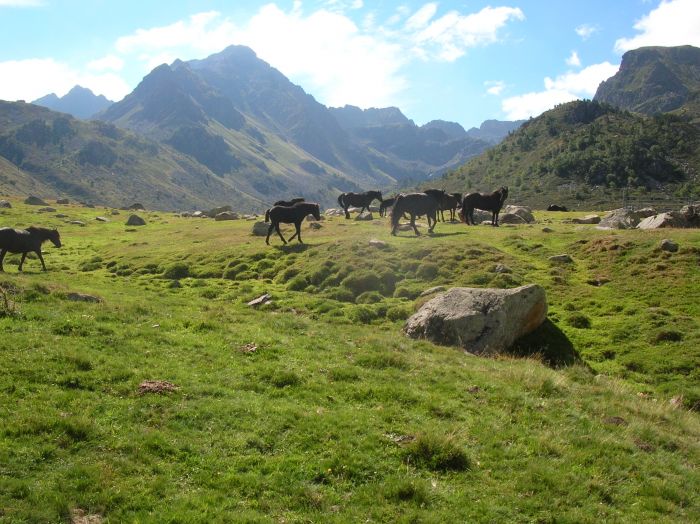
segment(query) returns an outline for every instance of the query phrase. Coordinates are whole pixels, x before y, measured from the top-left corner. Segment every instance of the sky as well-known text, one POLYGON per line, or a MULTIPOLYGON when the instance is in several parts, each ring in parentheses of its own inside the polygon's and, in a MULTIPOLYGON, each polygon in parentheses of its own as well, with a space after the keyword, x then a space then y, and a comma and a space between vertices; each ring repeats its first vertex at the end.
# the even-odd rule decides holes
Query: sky
POLYGON ((129 93, 155 66, 175 61, 203 58, 233 44, 249 46, 260 57, 327 106, 355 105, 362 108, 395 106, 419 125, 435 119, 454 121, 469 129, 488 119, 511 120, 534 117, 562 102, 593 97, 598 84, 616 73, 625 51, 648 45, 700 45, 700 0, 494 0, 490 1, 276 0, 272 2, 201 0, 0 0, 0 99, 31 101, 52 92, 62 96, 78 83, 117 102, 129 93))

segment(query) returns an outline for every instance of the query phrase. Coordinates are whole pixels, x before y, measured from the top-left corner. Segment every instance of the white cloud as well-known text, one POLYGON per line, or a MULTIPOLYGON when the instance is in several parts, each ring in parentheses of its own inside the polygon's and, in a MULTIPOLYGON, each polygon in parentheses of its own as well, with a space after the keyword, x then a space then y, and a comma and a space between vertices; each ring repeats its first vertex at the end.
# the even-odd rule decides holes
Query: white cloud
POLYGON ((433 3, 428 3, 423 6, 408 19, 405 24, 405 28, 410 31, 421 29, 427 26, 430 20, 433 18, 437 11, 437 4, 433 3))
POLYGON ((486 91, 488 94, 497 96, 501 95, 506 86, 503 81, 487 81, 483 83, 486 88, 486 91))
POLYGON ((622 38, 617 40, 615 44, 615 50, 621 53, 644 46, 668 46, 689 45, 700 46, 700 3, 696 0, 662 0, 658 7, 650 12, 635 23, 634 28, 640 33, 630 38, 622 38))
POLYGON ((587 24, 582 24, 575 29, 575 32, 584 40, 586 40, 596 32, 600 29, 596 26, 594 26, 587 24))
POLYGON ((10 78, 14 81, 0 83, 0 99, 9 100, 21 100, 31 101, 53 92, 61 97, 77 84, 90 89, 97 94, 102 94, 112 100, 122 99, 131 89, 120 77, 112 73, 100 74, 94 74, 78 71, 63 63, 47 58, 0 62, 0 78, 10 78))
POLYGON ((535 117, 559 104, 582 98, 591 98, 595 93, 599 84, 614 75, 620 66, 605 62, 587 67, 578 72, 568 72, 553 79, 548 77, 544 79, 545 90, 538 92, 533 92, 508 98, 502 101, 502 109, 508 119, 513 120, 535 117))
POLYGON ((123 69, 124 63, 123 59, 115 55, 108 55, 101 58, 92 61, 87 64, 87 68, 94 71, 119 71, 123 69))
POLYGON ((576 50, 572 51, 570 56, 566 59, 566 64, 573 67, 579 67, 581 66, 581 62, 577 52, 575 51, 576 50))

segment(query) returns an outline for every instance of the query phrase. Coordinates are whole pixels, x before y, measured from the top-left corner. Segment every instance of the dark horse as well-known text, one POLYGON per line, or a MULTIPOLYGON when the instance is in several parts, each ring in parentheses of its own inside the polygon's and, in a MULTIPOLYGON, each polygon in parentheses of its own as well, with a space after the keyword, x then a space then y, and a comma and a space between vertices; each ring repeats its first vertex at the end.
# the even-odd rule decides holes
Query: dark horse
POLYGON ((320 209, 318 203, 299 202, 291 206, 274 206, 266 211, 265 218, 265 222, 271 221, 267 234, 266 242, 269 246, 269 238, 274 227, 285 245, 287 242, 280 232, 279 223, 294 224, 297 232, 288 239, 289 242, 296 236, 299 242, 303 243, 301 236, 301 223, 307 215, 312 214, 316 220, 320 220, 320 209))
POLYGON ((384 217, 387 213, 387 210, 392 207, 393 207, 394 203, 395 203, 396 197, 390 197, 392 198, 385 199, 381 201, 379 211, 380 217, 384 217))
POLYGON ((428 232, 432 233, 437 221, 436 217, 440 202, 439 197, 425 193, 411 193, 407 194, 401 194, 397 197, 393 207, 391 217, 392 235, 395 235, 399 224, 399 220, 406 212, 410 217, 410 223, 414 230, 418 237, 420 234, 415 224, 415 220, 416 216, 426 215, 428 222, 428 232))
POLYGON ((498 226, 498 215, 508 195, 508 188, 504 186, 499 189, 489 194, 477 193, 470 193, 464 196, 462 203, 462 209, 460 213, 463 222, 474 225, 474 220, 473 213, 474 209, 478 209, 492 212, 492 226, 498 226))
POLYGON ((454 220, 457 208, 461 207, 462 197, 462 193, 448 193, 443 190, 431 189, 427 189, 424 193, 432 195, 439 199, 438 220, 442 219, 445 223, 444 212, 446 210, 450 211, 450 220, 454 220))
POLYGON ((19 271, 21 271, 28 252, 35 252, 41 262, 43 270, 46 271, 45 263, 41 253, 41 246, 44 241, 49 240, 57 247, 61 247, 60 235, 56 229, 51 229, 32 226, 25 230, 8 228, 0 228, 0 271, 4 271, 3 266, 3 261, 7 252, 14 253, 23 253, 19 265, 19 271))
POLYGON ((305 201, 306 200, 302 197, 296 197, 298 198, 293 198, 289 201, 281 200, 274 202, 273 206, 281 206, 290 207, 297 203, 305 201))
POLYGON ((376 199, 381 203, 383 199, 380 191, 375 191, 371 190, 363 193, 355 193, 349 192, 340 194, 338 198, 338 202, 345 212, 346 218, 347 219, 351 218, 347 208, 352 206, 357 207, 361 207, 360 214, 366 209, 369 209, 371 202, 376 199))

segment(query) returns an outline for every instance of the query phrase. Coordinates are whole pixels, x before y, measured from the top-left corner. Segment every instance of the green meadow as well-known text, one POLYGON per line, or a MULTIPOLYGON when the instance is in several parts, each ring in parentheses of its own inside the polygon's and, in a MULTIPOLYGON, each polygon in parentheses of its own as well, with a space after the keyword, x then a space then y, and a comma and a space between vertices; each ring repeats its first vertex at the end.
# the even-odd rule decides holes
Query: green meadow
POLYGON ((317 231, 303 223, 303 245, 282 246, 278 236, 252 237, 252 222, 184 218, 166 212, 139 212, 147 226, 124 226, 129 212, 55 205, 63 219, 12 199, 13 209, 0 209, 0 227, 52 226, 60 229, 63 248, 43 244, 48 272, 31 256, 18 274, 19 255, 6 256, 0 286, 0 523, 69 522, 81 514, 95 522, 577 522, 700 522, 700 418, 700 230, 606 231, 568 222, 583 213, 535 213, 537 224, 493 227, 438 223, 434 235, 389 234, 388 218, 367 222, 330 218, 317 231), (535 282, 547 289, 549 320, 505 355, 488 360, 402 335, 403 321, 431 297, 422 293, 435 286, 512 287, 535 282), (680 251, 669 254, 658 247, 665 237, 677 241, 680 251), (569 253, 572 264, 552 264, 548 256, 569 253), (257 308, 246 304, 266 292, 272 300, 257 308), (74 301, 71 293, 90 294, 100 302, 74 301), (386 247, 370 247, 370 238, 385 241, 386 247))

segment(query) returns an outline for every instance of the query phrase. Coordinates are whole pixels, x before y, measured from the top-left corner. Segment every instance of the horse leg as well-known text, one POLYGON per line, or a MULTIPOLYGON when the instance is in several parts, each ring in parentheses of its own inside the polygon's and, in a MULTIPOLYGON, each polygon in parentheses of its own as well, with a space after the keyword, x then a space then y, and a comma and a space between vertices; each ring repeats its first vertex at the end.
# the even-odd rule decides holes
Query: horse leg
POLYGON ((42 265, 42 267, 43 271, 47 271, 42 254, 40 249, 36 251, 35 251, 42 265))
POLYGON ((0 253, 0 272, 4 272, 3 263, 4 258, 7 252, 7 249, 2 249, 2 251, 0 253))
POLYGON ((345 217, 346 219, 350 219, 351 218, 348 210, 349 208, 349 206, 343 208, 345 213, 345 217))
POLYGON ((274 223, 271 223, 268 229, 266 240, 266 244, 269 245, 269 238, 272 231, 274 227, 274 223))
POLYGON ((23 264, 26 258, 27 254, 27 252, 23 252, 25 253, 22 253, 21 259, 19 264, 18 271, 22 271, 23 264))
POLYGON ((416 215, 414 214, 410 214, 411 218, 410 223, 413 228, 415 232, 416 236, 420 236, 420 234, 416 226, 415 221, 416 215))
MULTIPOLYGON (((437 212, 433 213, 435 214, 427 213, 426 215, 428 223, 428 232, 431 233, 433 232, 437 222, 437 212), (432 228, 430 224, 431 221, 431 215, 432 217, 433 221, 432 228)), ((443 220, 444 222, 444 217, 443 220)))
POLYGON ((302 243, 303 245, 303 242, 301 238, 301 222, 299 222, 295 224, 296 228, 296 232, 295 235, 297 236, 299 243, 302 243))
POLYGON ((279 226, 279 223, 275 223, 274 225, 277 232, 279 236, 284 244, 287 244, 287 242, 281 233, 279 226))
POLYGON ((499 225, 499 216, 500 210, 495 212, 495 226, 498 227, 499 225))

